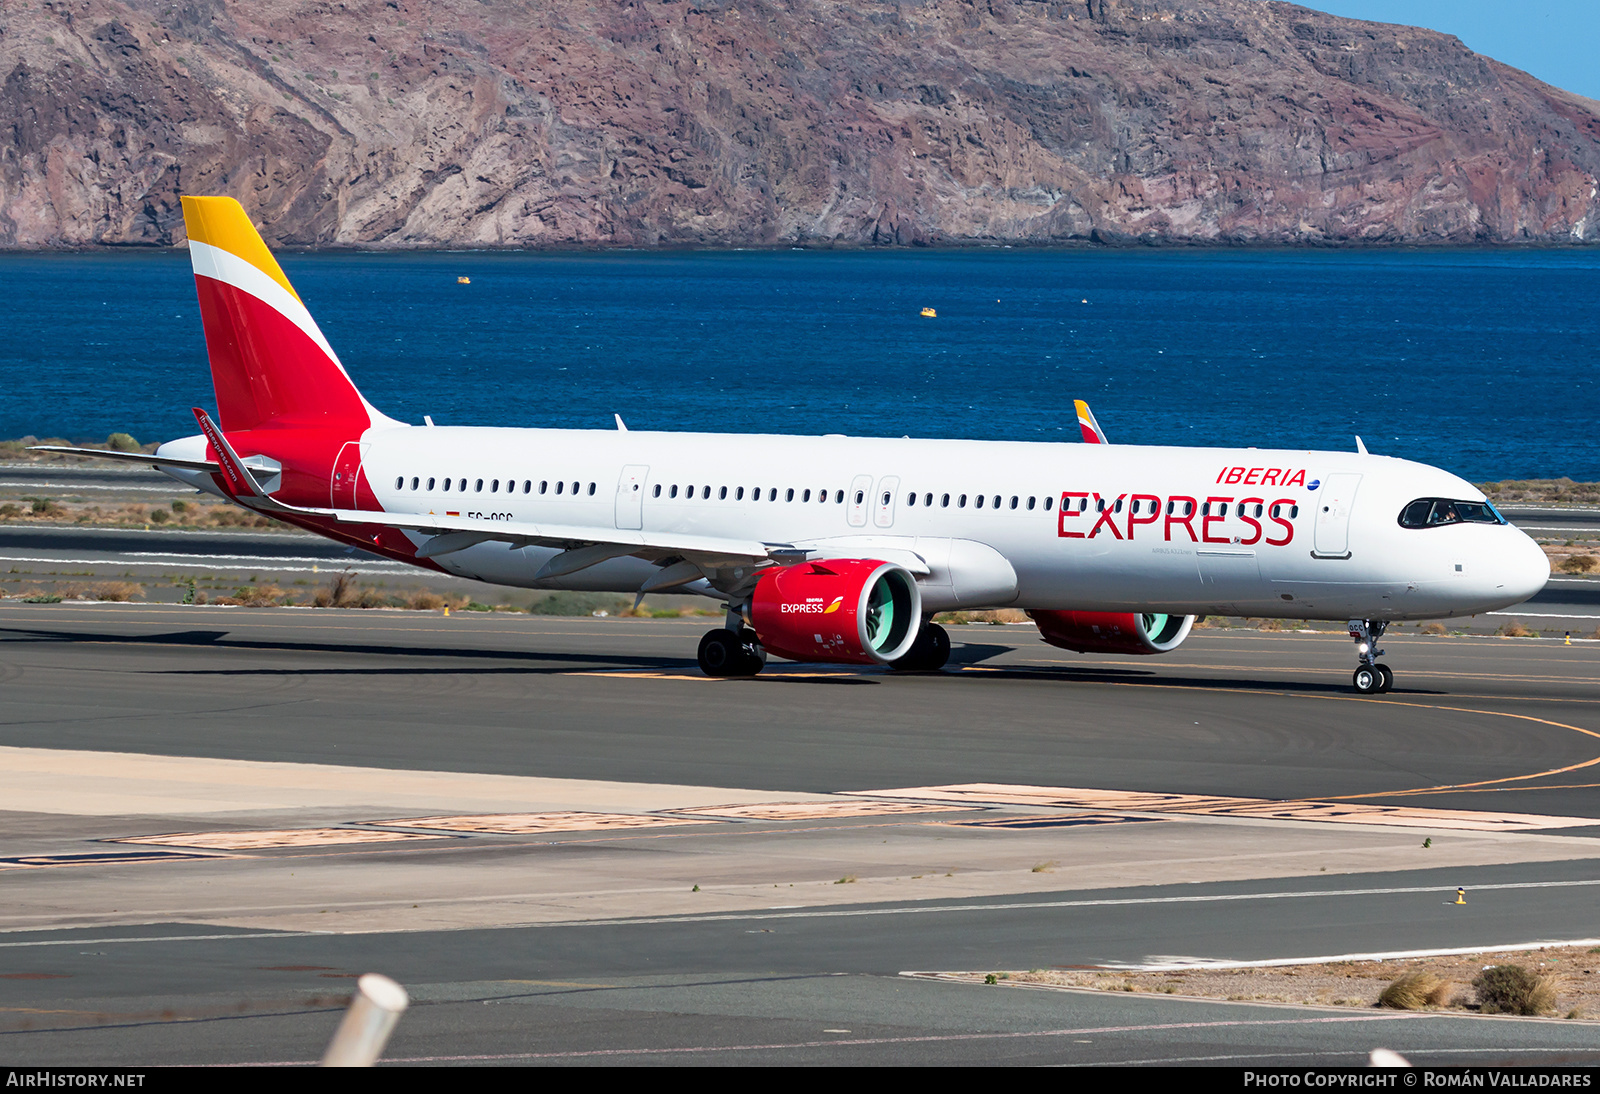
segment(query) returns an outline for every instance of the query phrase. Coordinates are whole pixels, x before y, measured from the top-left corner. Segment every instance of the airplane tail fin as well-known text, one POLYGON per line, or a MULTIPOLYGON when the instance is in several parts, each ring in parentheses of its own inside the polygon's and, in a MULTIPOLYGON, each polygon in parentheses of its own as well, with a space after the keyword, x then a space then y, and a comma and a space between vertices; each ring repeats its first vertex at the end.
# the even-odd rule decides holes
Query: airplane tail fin
POLYGON ((239 203, 228 197, 183 197, 183 209, 221 428, 231 433, 267 426, 340 430, 354 440, 371 425, 386 420, 361 395, 239 203))
POLYGON ((1083 441, 1087 443, 1096 443, 1103 444, 1108 443, 1104 433, 1099 426, 1086 401, 1082 400, 1075 400, 1076 413, 1083 441))

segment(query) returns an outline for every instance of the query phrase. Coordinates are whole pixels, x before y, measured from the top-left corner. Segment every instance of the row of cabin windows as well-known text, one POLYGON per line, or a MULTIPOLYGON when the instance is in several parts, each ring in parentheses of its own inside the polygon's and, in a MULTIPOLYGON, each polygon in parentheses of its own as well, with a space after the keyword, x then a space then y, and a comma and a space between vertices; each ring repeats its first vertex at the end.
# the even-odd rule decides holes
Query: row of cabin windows
MULTIPOLYGON (((449 492, 469 492, 469 479, 448 477, 441 479, 430 477, 424 480, 414 475, 409 481, 409 489, 414 492, 419 490, 449 492)), ((568 482, 543 480, 537 484, 537 492, 542 495, 552 492, 558 495, 567 494, 578 495, 585 485, 578 481, 568 482)), ((471 492, 483 493, 487 481, 489 493, 501 493, 502 481, 498 479, 480 479, 470 480, 471 492)), ((518 485, 514 479, 506 479, 503 484, 505 494, 516 494, 518 485)), ((521 492, 528 495, 534 492, 533 480, 522 480, 521 492)), ((407 489, 407 481, 404 476, 398 476, 395 483, 395 490, 400 491, 407 489)), ((589 482, 585 492, 591 497, 597 492, 597 483, 589 482)))
MULTIPOLYGON (((1000 495, 988 496, 979 494, 971 496, 970 500, 974 509, 990 508, 996 511, 1007 506, 1004 497, 1000 495)), ((945 493, 938 496, 938 507, 947 508, 953 504, 958 508, 966 508, 969 502, 969 494, 952 495, 945 493)), ((1014 510, 1021 508, 1032 511, 1040 506, 1039 498, 1033 497, 1010 496, 1008 508, 1014 510)), ((923 506, 931 509, 935 504, 935 496, 932 492, 921 495, 913 492, 906 496, 907 507, 923 506)), ((1054 498, 1046 496, 1042 502, 1042 507, 1046 512, 1052 508, 1054 498)), ((890 503, 890 494, 884 493, 881 503, 886 506, 890 503)))
MULTIPOLYGON (((686 500, 695 498, 697 489, 702 500, 710 500, 713 487, 706 485, 686 485, 681 488, 681 496, 686 500)), ((746 487, 717 487, 717 500, 728 500, 731 492, 734 501, 746 500, 746 487)), ((778 501, 779 488, 754 487, 749 490, 749 500, 761 502, 764 488, 767 501, 778 501)), ((660 498, 665 496, 672 500, 680 497, 680 487, 676 483, 665 487, 658 483, 653 486, 653 497, 660 498)), ((808 488, 798 492, 798 500, 809 503, 813 500, 813 491, 808 488)), ((828 503, 830 491, 823 489, 815 492, 815 500, 820 503, 828 503)), ((784 492, 784 500, 790 502, 797 501, 797 490, 788 487, 784 492)), ((837 490, 834 494, 833 502, 841 504, 845 501, 845 490, 837 490)), ((859 490, 855 498, 857 505, 861 502, 863 495, 859 490)))
MULTIPOLYGON (((1040 505, 1037 497, 1010 496, 1008 507, 1002 495, 972 495, 973 509, 1034 509, 1040 505)), ((413 476, 409 483, 410 490, 468 492, 468 478, 427 478, 425 488, 420 477, 413 476)), ((1128 510, 1134 515, 1156 513, 1160 507, 1158 499, 1132 499, 1128 510)), ((1196 511, 1193 501, 1167 501, 1166 515, 1191 516, 1196 511)), ((967 508, 970 495, 942 493, 938 500, 939 507, 967 508)), ((577 496, 584 488, 580 481, 555 480, 553 494, 577 496)), ((681 487, 681 496, 686 500, 695 498, 697 489, 702 500, 710 500, 713 487, 691 485, 681 487)), ((1088 497, 1066 498, 1061 504, 1066 512, 1088 512, 1088 497)), ((658 483, 653 486, 653 497, 680 498, 680 485, 664 486, 658 483)), ((1242 502, 1236 504, 1236 516, 1243 517, 1251 509, 1258 519, 1265 509, 1260 503, 1249 506, 1242 502)), ((921 495, 921 505, 932 508, 936 497, 930 492, 921 495)), ((537 492, 542 496, 551 492, 551 481, 540 480, 537 492)), ((517 481, 510 479, 504 481, 504 491, 509 494, 517 493, 517 481)), ((471 480, 472 492, 483 493, 486 479, 471 480)), ((749 489, 749 500, 762 501, 762 486, 749 489)), ((746 499, 746 487, 732 487, 735 501, 746 499)), ((489 493, 500 493, 502 480, 489 479, 489 493)), ((828 503, 829 490, 815 490, 815 501, 828 503)), ((919 505, 919 495, 913 491, 906 496, 907 507, 919 505)), ((524 495, 534 493, 532 480, 522 480, 521 491, 524 495)), ((1109 506, 1114 513, 1123 512, 1123 498, 1116 498, 1109 506)), ((798 498, 807 504, 813 500, 813 490, 803 489, 798 498)), ((784 490, 784 501, 794 502, 798 492, 792 487, 784 490)), ((1106 498, 1096 498, 1095 510, 1103 513, 1108 507, 1106 498)), ((717 488, 718 500, 727 500, 731 488, 724 486, 717 488)), ((768 488, 766 501, 778 501, 779 488, 768 488)), ((1212 503, 1207 502, 1200 505, 1201 515, 1212 516, 1212 503)), ((844 503, 845 490, 834 490, 833 503, 844 503)), ((1217 516, 1228 516, 1228 503, 1217 503, 1217 516)), ((1042 499, 1042 510, 1051 511, 1054 498, 1047 496, 1042 499)), ((395 484, 396 491, 406 490, 406 478, 400 475, 395 484)), ((1270 516, 1279 517, 1284 506, 1277 504, 1270 507, 1270 516)), ((586 492, 590 497, 597 493, 597 484, 589 481, 586 492)), ((880 500, 885 507, 891 503, 892 495, 885 491, 880 500)), ((1298 517, 1298 505, 1288 505, 1290 519, 1298 517)), ((858 505, 864 501, 864 492, 857 490, 853 502, 858 505)))

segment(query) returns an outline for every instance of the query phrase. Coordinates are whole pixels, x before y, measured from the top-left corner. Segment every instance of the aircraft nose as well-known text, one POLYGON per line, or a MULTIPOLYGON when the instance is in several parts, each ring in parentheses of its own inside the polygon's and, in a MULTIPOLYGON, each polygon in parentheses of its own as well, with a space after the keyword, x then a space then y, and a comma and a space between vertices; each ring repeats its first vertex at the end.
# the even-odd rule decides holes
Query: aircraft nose
POLYGON ((1506 597, 1515 597, 1517 603, 1530 599, 1542 590, 1548 581, 1551 571, 1549 560, 1542 548, 1523 532, 1513 549, 1507 552, 1500 569, 1501 587, 1506 597))

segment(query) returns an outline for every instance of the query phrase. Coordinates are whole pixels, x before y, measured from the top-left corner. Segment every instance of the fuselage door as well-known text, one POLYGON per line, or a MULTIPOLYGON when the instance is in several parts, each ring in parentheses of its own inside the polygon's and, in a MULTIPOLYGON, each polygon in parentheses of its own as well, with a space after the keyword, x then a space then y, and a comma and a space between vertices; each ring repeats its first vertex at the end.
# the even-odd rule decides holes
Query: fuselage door
POLYGON ((898 476, 886 476, 879 480, 874 496, 874 524, 880 528, 890 528, 893 524, 894 518, 895 494, 898 489, 900 480, 898 476))
POLYGON ((353 441, 343 444, 335 463, 331 481, 331 504, 333 508, 352 510, 357 509, 357 484, 361 467, 361 444, 353 441))
POLYGON ((871 475, 858 475, 853 479, 847 501, 847 521, 851 527, 863 527, 867 524, 869 508, 872 500, 870 496, 873 480, 871 475))
POLYGON ((615 524, 618 529, 630 529, 637 530, 642 528, 642 506, 649 469, 648 465, 630 465, 623 468, 618 484, 615 506, 615 524))
POLYGON ((1353 473, 1337 473, 1328 476, 1314 497, 1316 512, 1314 535, 1314 555, 1318 557, 1349 558, 1349 526, 1352 508, 1361 475, 1353 473))

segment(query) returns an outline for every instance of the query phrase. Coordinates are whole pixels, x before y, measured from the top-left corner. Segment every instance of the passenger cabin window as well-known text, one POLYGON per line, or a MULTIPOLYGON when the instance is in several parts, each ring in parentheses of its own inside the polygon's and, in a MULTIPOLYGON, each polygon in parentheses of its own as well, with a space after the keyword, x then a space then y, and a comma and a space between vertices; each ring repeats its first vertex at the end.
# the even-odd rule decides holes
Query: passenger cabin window
POLYGON ((653 497, 659 498, 662 493, 662 488, 661 484, 655 484, 653 488, 653 497))
POLYGON ((1043 507, 1045 511, 1051 511, 1053 504, 1053 497, 1047 495, 1043 500, 1043 507))
MULTIPOLYGON (((539 493, 542 495, 547 492, 548 484, 548 480, 542 480, 539 485, 539 493)), ((659 494, 659 485, 657 488, 659 494)))
POLYGON ((948 507, 950 503, 950 495, 946 493, 942 495, 941 503, 941 507, 948 507))
POLYGON ((967 495, 963 494, 958 496, 957 508, 965 508, 967 501, 967 495))
POLYGON ((985 499, 983 495, 977 495, 974 499, 974 508, 980 509, 983 508, 985 499))

